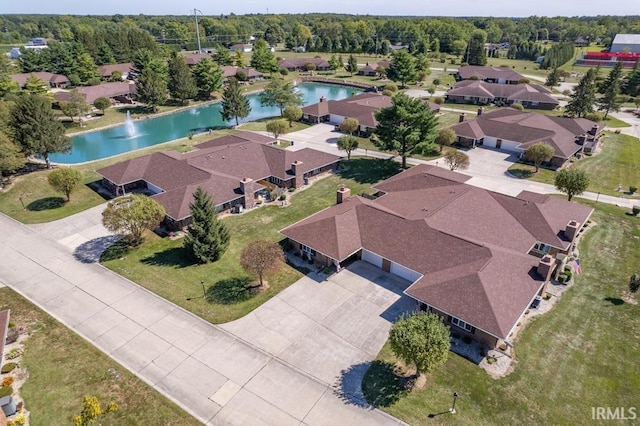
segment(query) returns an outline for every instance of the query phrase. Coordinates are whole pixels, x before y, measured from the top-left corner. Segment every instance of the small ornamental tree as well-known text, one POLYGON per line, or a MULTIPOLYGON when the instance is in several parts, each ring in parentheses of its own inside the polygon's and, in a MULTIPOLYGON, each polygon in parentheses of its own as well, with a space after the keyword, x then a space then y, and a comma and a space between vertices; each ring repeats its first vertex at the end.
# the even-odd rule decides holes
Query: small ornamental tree
POLYGON ((99 110, 100 110, 102 115, 104 115, 105 114, 105 110, 108 109, 111 105, 111 101, 106 97, 98 97, 94 102, 94 107, 99 110))
POLYGON ((568 195, 568 200, 571 201, 573 196, 582 194, 588 187, 590 183, 589 179, 585 171, 574 168, 565 168, 557 172, 555 178, 555 185, 558 190, 568 195))
POLYGON ((435 143, 439 145, 439 151, 442 152, 444 146, 451 146, 455 140, 456 136, 455 132, 449 128, 442 128, 438 130, 437 135, 435 139, 435 143))
POLYGON ((298 121, 302 116, 303 115, 302 111, 299 107, 294 105, 290 105, 285 108, 283 112, 283 117, 288 120, 289 124, 289 127, 292 127, 294 121, 298 121))
POLYGON ((211 198, 202 187, 198 187, 193 195, 194 201, 189 205, 192 216, 192 222, 188 228, 188 233, 184 240, 184 247, 197 262, 201 263, 206 263, 216 261, 222 256, 228 247, 230 239, 230 234, 226 224, 217 219, 217 213, 211 198))
POLYGON ((415 377, 418 378, 421 374, 430 372, 436 367, 446 362, 450 345, 449 331, 437 314, 420 312, 412 315, 405 314, 392 326, 389 335, 389 343, 394 354, 408 365, 414 364, 416 371, 415 377))
POLYGON ((48 175, 48 182, 55 190, 64 194, 69 202, 70 200, 70 194, 80 186, 83 178, 82 173, 75 169, 67 168, 61 168, 53 171, 48 175))
POLYGON ((264 286, 264 277, 275 273, 281 269, 285 262, 284 254, 279 244, 275 242, 267 240, 256 240, 251 242, 243 248, 240 257, 241 266, 249 273, 258 276, 261 288, 264 286))
POLYGON ((110 412, 114 412, 118 410, 118 404, 113 401, 109 402, 105 411, 102 407, 98 398, 94 396, 85 396, 83 400, 83 407, 80 414, 72 416, 72 421, 75 426, 87 426, 95 424, 101 417, 110 412))
POLYGON ((358 148, 359 143, 357 138, 350 135, 348 135, 338 139, 337 144, 338 149, 347 153, 347 160, 350 160, 351 153, 358 148))
POLYGON ((276 139, 283 133, 284 133, 287 127, 287 122, 283 119, 270 120, 272 121, 267 122, 266 127, 267 132, 272 133, 276 139))
POLYGON ((554 150, 552 146, 543 142, 539 142, 534 144, 527 148, 524 154, 525 159, 530 162, 534 164, 536 174, 539 170, 539 167, 543 162, 551 160, 553 158, 554 150))
POLYGON ((340 123, 339 127, 341 131, 348 134, 348 135, 352 135, 355 131, 357 131, 359 127, 359 123, 358 119, 354 118, 346 118, 340 123))
POLYGON ((463 170, 468 168, 470 161, 469 157, 464 153, 460 151, 456 150, 451 150, 444 155, 444 160, 448 167, 453 171, 459 169, 463 170))
POLYGON ((109 202, 102 215, 102 222, 106 229, 112 232, 122 235, 130 245, 137 246, 143 242, 143 232, 146 230, 152 230, 159 225, 165 216, 165 211, 164 207, 154 200, 144 195, 135 194, 118 198, 109 202))

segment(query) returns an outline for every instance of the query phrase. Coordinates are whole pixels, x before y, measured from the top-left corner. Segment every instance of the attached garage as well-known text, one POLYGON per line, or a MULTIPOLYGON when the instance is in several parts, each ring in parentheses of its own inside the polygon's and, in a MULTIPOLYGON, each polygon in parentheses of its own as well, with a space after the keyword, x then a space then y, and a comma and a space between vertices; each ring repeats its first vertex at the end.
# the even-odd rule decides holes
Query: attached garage
POLYGON ((362 252, 362 260, 363 260, 376 266, 379 268, 382 268, 382 263, 383 259, 382 257, 367 250, 363 249, 362 252))
POLYGON ((483 146, 493 148, 511 152, 518 152, 518 153, 522 152, 522 149, 516 147, 521 143, 512 141, 500 139, 494 138, 496 137, 485 136, 483 140, 483 146))
POLYGON ((399 264, 395 263, 391 263, 391 268, 390 272, 393 274, 412 282, 416 281, 423 275, 399 264))

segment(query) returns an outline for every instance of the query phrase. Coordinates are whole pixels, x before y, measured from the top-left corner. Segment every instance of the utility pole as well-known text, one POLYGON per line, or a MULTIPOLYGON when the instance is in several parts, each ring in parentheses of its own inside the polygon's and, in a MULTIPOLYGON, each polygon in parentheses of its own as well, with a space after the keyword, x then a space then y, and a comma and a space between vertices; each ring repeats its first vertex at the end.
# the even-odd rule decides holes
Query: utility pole
POLYGON ((201 15, 203 13, 199 10, 195 8, 193 9, 194 13, 195 21, 197 38, 198 48, 198 53, 201 53, 201 46, 199 30, 198 17, 197 15, 198 11, 201 15))

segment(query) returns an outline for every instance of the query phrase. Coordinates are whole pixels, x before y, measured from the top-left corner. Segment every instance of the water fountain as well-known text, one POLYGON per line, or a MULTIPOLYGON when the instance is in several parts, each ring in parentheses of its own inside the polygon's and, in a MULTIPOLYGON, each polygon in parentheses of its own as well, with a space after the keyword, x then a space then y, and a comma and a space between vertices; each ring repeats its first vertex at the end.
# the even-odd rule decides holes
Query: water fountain
POLYGON ((138 135, 136 131, 134 122, 130 114, 130 110, 127 110, 127 112, 125 122, 125 131, 128 137, 132 138, 138 135))

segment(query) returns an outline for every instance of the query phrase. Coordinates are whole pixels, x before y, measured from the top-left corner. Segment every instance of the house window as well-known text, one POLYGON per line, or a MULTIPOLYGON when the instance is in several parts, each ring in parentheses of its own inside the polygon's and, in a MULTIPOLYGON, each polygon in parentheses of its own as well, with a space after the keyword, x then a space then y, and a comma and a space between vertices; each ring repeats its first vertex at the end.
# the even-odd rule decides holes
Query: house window
POLYGON ((315 253, 315 252, 311 247, 304 245, 301 246, 303 257, 305 257, 309 259, 310 260, 312 259, 315 253))
POLYGON ((546 254, 549 250, 549 246, 541 242, 537 242, 533 247, 532 250, 539 253, 544 254, 546 254))
POLYGON ((473 332, 474 330, 473 326, 457 318, 452 316, 450 320, 452 324, 469 332, 473 332))

